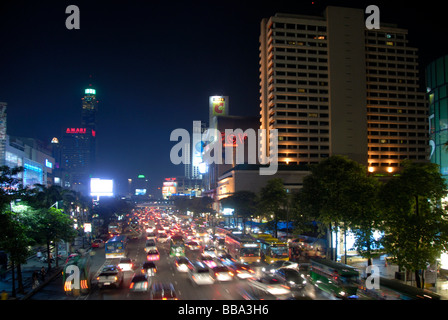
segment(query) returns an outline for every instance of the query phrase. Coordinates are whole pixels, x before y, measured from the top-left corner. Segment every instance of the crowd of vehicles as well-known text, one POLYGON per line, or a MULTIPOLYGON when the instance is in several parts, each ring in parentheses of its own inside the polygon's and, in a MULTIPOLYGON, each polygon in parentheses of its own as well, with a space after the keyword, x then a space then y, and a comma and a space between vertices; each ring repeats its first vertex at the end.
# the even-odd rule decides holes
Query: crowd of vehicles
MULTIPOLYGON (((192 286, 212 286, 216 284, 235 281, 244 281, 247 287, 241 295, 244 299, 263 298, 286 299, 303 290, 307 285, 327 293, 332 296, 341 299, 358 299, 360 294, 367 295, 360 284, 360 274, 356 268, 320 258, 314 258, 305 263, 290 260, 288 243, 279 240, 266 233, 244 234, 239 230, 217 227, 208 230, 205 225, 188 217, 180 217, 164 214, 154 210, 143 209, 138 214, 141 233, 140 237, 144 247, 139 247, 147 257, 142 265, 138 265, 128 255, 128 236, 118 233, 121 229, 112 225, 110 237, 106 242, 94 241, 94 248, 104 248, 105 259, 113 259, 116 263, 104 265, 94 279, 90 278, 89 265, 89 255, 75 256, 68 260, 63 273, 64 290, 69 295, 88 294, 95 284, 98 288, 114 288, 128 290, 130 294, 142 294, 153 299, 179 299, 172 282, 158 281, 157 267, 162 253, 168 256, 176 271, 184 275, 192 286), (80 287, 73 286, 74 281, 66 279, 71 275, 67 272, 73 264, 80 269, 80 287), (127 278, 126 288, 123 281, 125 272, 131 272, 131 278, 127 278)), ((407 294, 403 288, 394 287, 394 297, 410 299, 416 298, 417 294, 407 294)))

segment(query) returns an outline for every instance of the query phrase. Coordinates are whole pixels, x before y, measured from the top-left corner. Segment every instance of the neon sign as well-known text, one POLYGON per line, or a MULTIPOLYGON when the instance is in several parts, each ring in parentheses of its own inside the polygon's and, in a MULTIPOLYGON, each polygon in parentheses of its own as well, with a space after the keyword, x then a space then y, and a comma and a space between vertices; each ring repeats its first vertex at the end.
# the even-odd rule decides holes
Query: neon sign
POLYGON ((85 134, 86 132, 86 128, 67 128, 66 131, 66 133, 77 134, 75 133, 85 134))
MULTIPOLYGON (((66 131, 67 134, 85 134, 87 133, 87 129, 85 128, 67 128, 66 131)), ((92 128, 91 133, 94 138, 96 135, 95 129, 94 131, 92 128)))
POLYGON ((236 133, 228 134, 226 137, 226 134, 222 132, 221 135, 222 142, 225 147, 228 146, 230 147, 231 146, 235 147, 240 145, 247 141, 248 139, 247 135, 243 133, 239 133, 235 134, 236 133))

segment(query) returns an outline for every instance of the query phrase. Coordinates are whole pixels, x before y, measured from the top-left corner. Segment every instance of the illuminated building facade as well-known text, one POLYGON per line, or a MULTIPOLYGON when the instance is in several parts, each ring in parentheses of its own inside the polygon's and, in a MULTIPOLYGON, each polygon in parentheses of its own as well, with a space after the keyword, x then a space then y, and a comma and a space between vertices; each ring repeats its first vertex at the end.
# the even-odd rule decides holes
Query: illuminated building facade
POLYGON ((62 136, 61 153, 61 166, 63 170, 63 175, 62 179, 63 183, 63 187, 69 188, 83 193, 88 194, 89 183, 93 173, 94 161, 95 154, 92 154, 92 150, 95 148, 95 132, 93 129, 81 128, 67 128, 62 136))
POLYGON ((90 178, 94 177, 96 166, 97 145, 96 142, 96 125, 97 109, 96 90, 90 86, 84 90, 84 96, 82 97, 81 126, 66 128, 62 135, 61 141, 54 141, 53 145, 54 149, 58 154, 59 165, 60 185, 66 188, 81 192, 86 195, 89 195, 90 178))
MULTIPOLYGON (((417 55, 417 49, 408 46, 407 31, 381 22, 381 28, 369 30, 365 27, 365 18, 363 10, 328 6, 322 16, 309 16, 286 14, 278 14, 261 22, 260 48, 260 71, 261 129, 278 129, 278 164, 316 164, 321 160, 335 154, 345 155, 368 167, 370 172, 380 175, 395 173, 401 160, 427 161, 428 150, 427 146, 428 140, 427 107, 424 91, 419 91, 417 55)), ((269 138, 263 143, 261 151, 269 150, 269 138)))
POLYGON ((18 176, 22 181, 23 185, 31 187, 35 184, 40 184, 45 186, 49 186, 53 184, 53 172, 55 161, 51 154, 51 150, 45 146, 43 142, 32 138, 16 137, 7 135, 6 138, 4 164, 11 168, 18 167, 22 167, 25 169, 18 176))
POLYGON ((440 172, 446 180, 448 177, 448 93, 448 55, 435 60, 426 67, 426 77, 427 93, 429 105, 429 123, 430 141, 429 143, 431 148, 430 155, 430 161, 439 165, 440 167, 440 172))

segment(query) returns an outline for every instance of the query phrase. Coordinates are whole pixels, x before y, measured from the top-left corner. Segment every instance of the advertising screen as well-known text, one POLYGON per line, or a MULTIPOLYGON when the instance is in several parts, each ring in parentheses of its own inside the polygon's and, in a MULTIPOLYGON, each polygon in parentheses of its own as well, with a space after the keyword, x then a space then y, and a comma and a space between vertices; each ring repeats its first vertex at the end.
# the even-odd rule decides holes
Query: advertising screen
POLYGON ((91 178, 90 185, 91 192, 89 193, 93 196, 113 196, 113 180, 109 179, 91 178))

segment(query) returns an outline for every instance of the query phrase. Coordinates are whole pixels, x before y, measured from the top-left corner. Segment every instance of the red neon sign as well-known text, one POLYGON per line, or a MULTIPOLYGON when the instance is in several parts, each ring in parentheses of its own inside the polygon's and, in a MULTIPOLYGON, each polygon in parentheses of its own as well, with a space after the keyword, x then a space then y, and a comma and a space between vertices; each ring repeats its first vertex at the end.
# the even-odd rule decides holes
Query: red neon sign
POLYGON ((225 133, 221 133, 222 138, 222 142, 224 145, 225 146, 233 146, 235 147, 244 143, 248 138, 246 134, 242 133, 234 134, 236 133, 234 133, 227 135, 225 133))
POLYGON ((86 128, 67 128, 66 131, 66 133, 77 134, 75 133, 85 134, 86 132, 86 128))
MULTIPOLYGON (((67 128, 66 131, 67 134, 85 134, 87 133, 87 129, 85 128, 67 128)), ((96 133, 92 128, 91 132, 93 137, 97 136, 96 135, 96 133)))

